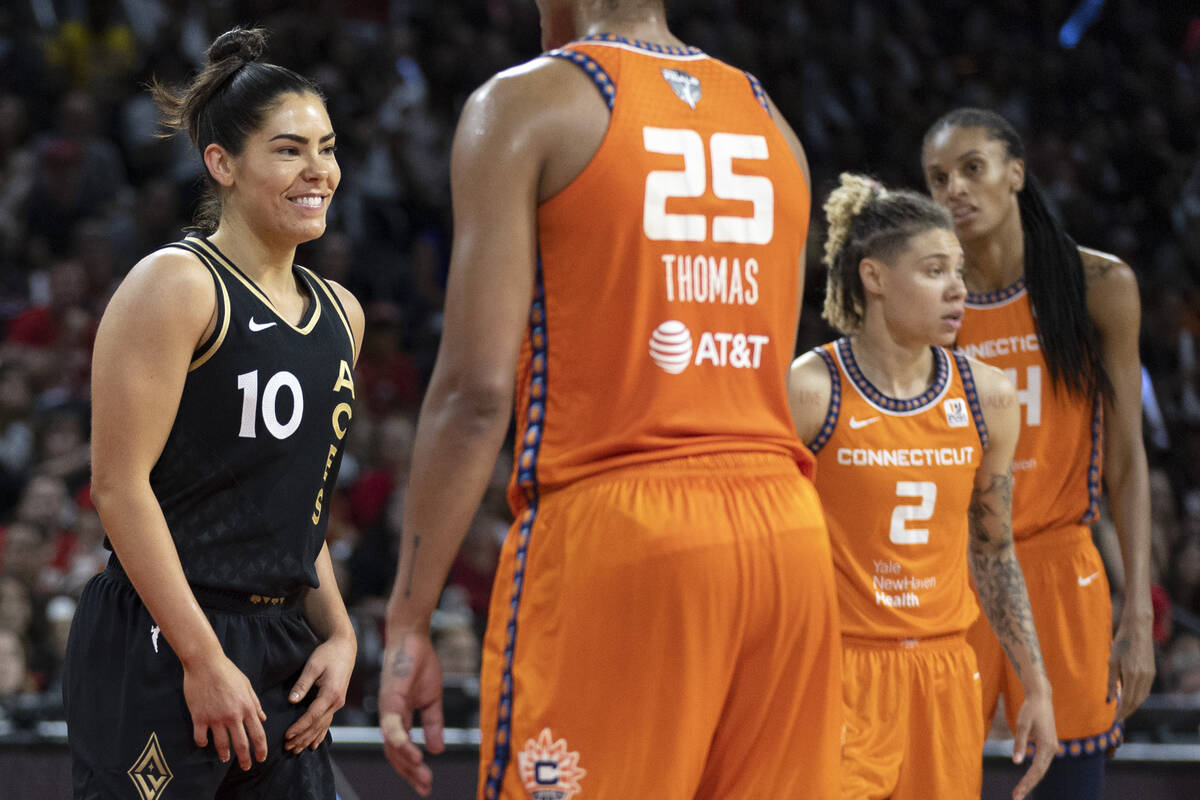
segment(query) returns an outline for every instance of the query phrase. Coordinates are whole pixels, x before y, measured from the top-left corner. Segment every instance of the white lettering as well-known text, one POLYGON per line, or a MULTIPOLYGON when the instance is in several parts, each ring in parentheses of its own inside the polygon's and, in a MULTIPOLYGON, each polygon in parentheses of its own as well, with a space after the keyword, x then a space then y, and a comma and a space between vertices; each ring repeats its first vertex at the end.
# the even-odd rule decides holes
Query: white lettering
POLYGON ((873 586, 876 590, 895 591, 904 591, 927 590, 936 588, 937 577, 919 578, 904 576, 896 578, 884 577, 876 575, 873 579, 873 586))
POLYGON ((983 360, 1020 353, 1038 352, 1040 348, 1037 335, 1032 333, 1024 335, 1005 337, 969 344, 959 348, 960 352, 970 357, 983 360))
POLYGON ((756 279, 759 269, 757 259, 751 258, 746 261, 745 269, 746 275, 745 274, 746 282, 749 287, 746 292, 746 304, 751 305, 756 305, 759 296, 758 291, 758 284, 756 279))
POLYGON ((1026 369, 1026 376, 1025 387, 1021 388, 1016 367, 1003 370, 1006 375, 1018 389, 1018 400, 1025 410, 1025 425, 1030 426, 1040 426, 1041 398, 1042 394, 1041 367, 1037 365, 1029 365, 1026 369))
POLYGON ((692 274, 691 269, 692 260, 690 256, 681 256, 677 262, 677 278, 678 284, 677 289, 680 300, 684 302, 692 302, 691 281, 692 274))
POLYGON ((739 260, 735 257, 729 276, 728 303, 732 305, 741 305, 744 301, 744 296, 742 284, 741 267, 739 260))
POLYGON ((909 592, 899 595, 890 595, 876 590, 875 596, 877 605, 902 608, 915 608, 920 606, 920 599, 914 592, 909 592))
POLYGON ((709 259, 702 255, 697 255, 692 259, 693 269, 693 275, 694 297, 695 302, 707 302, 709 298, 709 274, 708 267, 709 259))
POLYGON ((763 345, 769 343, 769 337, 764 335, 752 334, 746 337, 747 341, 754 346, 752 365, 753 369, 758 369, 761 362, 761 354, 763 345))
POLYGON ((698 366, 707 360, 715 366, 722 366, 715 344, 712 334, 708 332, 705 332, 701 335, 694 364, 698 366))
POLYGON ((728 265, 727 259, 722 256, 719 260, 710 256, 708 260, 709 274, 708 281, 709 297, 711 302, 719 302, 723 304, 727 304, 728 283, 726 278, 728 265))
POLYGON ((757 280, 759 265, 756 259, 750 258, 743 263, 739 258, 718 257, 704 254, 661 254, 660 258, 664 269, 666 298, 668 302, 705 303, 728 305, 756 305, 759 298, 759 288, 757 280))
POLYGON ((975 449, 972 445, 956 448, 947 447, 932 449, 914 448, 892 449, 887 450, 860 448, 838 448, 836 455, 837 461, 840 465, 871 467, 917 466, 921 467, 936 466, 969 466, 975 463, 975 449))

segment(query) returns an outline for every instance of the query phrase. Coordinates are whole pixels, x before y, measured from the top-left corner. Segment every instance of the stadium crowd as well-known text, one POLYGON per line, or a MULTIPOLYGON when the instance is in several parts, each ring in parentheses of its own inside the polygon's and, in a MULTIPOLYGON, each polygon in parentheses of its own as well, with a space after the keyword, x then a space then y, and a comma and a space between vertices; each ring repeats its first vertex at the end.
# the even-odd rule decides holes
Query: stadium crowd
MULTIPOLYGON (((92 337, 106 300, 127 269, 150 250, 180 237, 198 199, 202 166, 183 143, 161 138, 146 83, 183 81, 201 62, 205 43, 235 24, 261 24, 272 30, 271 60, 310 72, 326 92, 344 176, 323 238, 302 248, 300 262, 351 288, 367 310, 367 329, 357 370, 357 404, 329 532, 339 583, 359 632, 359 663, 341 724, 373 724, 384 605, 394 572, 415 415, 436 348, 449 236, 448 151, 457 111, 470 91, 492 73, 537 54, 537 13, 530 0, 362 0, 226 0, 16 0, 0 10, 0 732, 61 715, 60 660, 79 590, 107 562, 103 530, 88 493, 89 373, 92 337)), ((1116 254, 1135 268, 1141 282, 1146 446, 1151 463, 1157 692, 1200 693, 1200 15, 1180 5, 1110 0, 1076 43, 1060 41, 1060 29, 1077 5, 1069 0, 1006 0, 876 3, 859 0, 693 0, 673 10, 673 26, 685 40, 756 73, 797 131, 812 163, 815 209, 843 170, 872 173, 888 184, 923 188, 918 159, 921 133, 941 112, 965 104, 994 108, 1012 120, 1027 141, 1029 161, 1077 241, 1116 254)), ((493 568, 509 520, 504 494, 510 464, 505 455, 449 579, 434 626, 447 680, 447 716, 453 724, 473 724, 480 643, 493 568)), ((832 338, 819 315, 821 231, 813 223, 801 350, 832 338)), ((1103 519, 1094 528, 1102 553, 1119 553, 1110 523, 1103 519)), ((1109 574, 1117 603, 1123 581, 1109 574)))

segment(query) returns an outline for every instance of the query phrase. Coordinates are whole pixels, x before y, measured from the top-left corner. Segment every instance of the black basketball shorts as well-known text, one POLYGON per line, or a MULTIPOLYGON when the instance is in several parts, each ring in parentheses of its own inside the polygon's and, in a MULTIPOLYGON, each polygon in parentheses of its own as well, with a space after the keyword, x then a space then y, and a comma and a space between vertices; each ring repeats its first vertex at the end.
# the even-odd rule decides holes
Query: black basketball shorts
POLYGON ((125 575, 113 564, 85 586, 70 632, 63 689, 76 800, 335 800, 328 736, 318 749, 293 754, 283 749, 285 731, 301 716, 316 692, 298 704, 288 702, 287 695, 319 641, 303 617, 297 597, 270 603, 257 596, 199 590, 195 592, 226 654, 248 677, 268 717, 264 725, 268 746, 268 759, 243 772, 232 752, 229 764, 220 762, 210 734, 208 746, 199 749, 194 742, 192 720, 184 698, 182 666, 125 575))

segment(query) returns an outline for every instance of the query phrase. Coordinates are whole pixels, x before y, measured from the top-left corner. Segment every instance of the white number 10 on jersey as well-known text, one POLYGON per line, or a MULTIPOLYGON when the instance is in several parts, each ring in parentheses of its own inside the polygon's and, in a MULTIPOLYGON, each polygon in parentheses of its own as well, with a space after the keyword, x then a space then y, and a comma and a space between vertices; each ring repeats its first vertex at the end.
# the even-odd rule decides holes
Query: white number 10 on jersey
MULTIPOLYGON (((293 434, 301 424, 304 408, 303 392, 299 381, 295 375, 288 371, 274 373, 266 383, 262 396, 262 419, 272 437, 282 440, 293 434), (287 389, 292 399, 292 411, 287 421, 281 422, 278 417, 277 398, 281 389, 287 389)), ((237 375, 238 387, 243 393, 243 402, 239 438, 257 438, 256 424, 259 404, 258 370, 237 375)))
MULTIPOLYGON (((708 173, 703 138, 695 130, 643 127, 644 150, 651 153, 683 156, 683 170, 654 170, 647 175, 644 198, 643 228, 647 238, 657 241, 704 241, 709 237, 707 216, 700 214, 667 213, 666 206, 670 198, 696 198, 704 195, 708 173)), ((712 219, 711 241, 745 244, 767 244, 773 236, 774 200, 772 180, 764 176, 740 174, 733 171, 733 159, 766 160, 769 154, 765 136, 714 132, 709 141, 713 193, 718 199, 750 202, 754 208, 752 216, 715 215, 712 219)))

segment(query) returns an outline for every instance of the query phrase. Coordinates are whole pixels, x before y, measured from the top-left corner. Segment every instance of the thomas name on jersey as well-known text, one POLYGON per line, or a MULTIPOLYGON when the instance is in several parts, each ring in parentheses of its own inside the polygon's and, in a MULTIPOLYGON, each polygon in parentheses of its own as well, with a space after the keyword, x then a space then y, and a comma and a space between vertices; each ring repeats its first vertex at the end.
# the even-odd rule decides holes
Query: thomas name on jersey
POLYGON ((700 255, 674 254, 663 254, 661 258, 665 272, 666 298, 670 302, 716 303, 730 305, 755 305, 759 298, 757 277, 760 266, 755 258, 747 258, 743 264, 741 259, 700 255))

